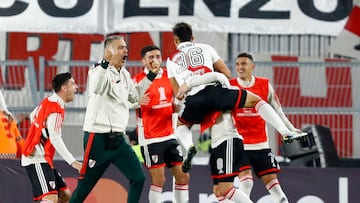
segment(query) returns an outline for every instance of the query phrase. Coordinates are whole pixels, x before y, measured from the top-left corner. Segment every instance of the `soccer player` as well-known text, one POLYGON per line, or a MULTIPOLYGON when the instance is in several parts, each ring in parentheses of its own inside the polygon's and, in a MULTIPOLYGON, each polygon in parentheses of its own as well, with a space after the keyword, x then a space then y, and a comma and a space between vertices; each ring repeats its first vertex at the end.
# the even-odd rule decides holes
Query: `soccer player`
POLYGON ((84 163, 80 173, 77 187, 74 192, 70 201, 72 203, 82 203, 108 167, 112 163, 126 176, 129 181, 128 197, 127 202, 131 203, 135 203, 139 202, 145 180, 145 176, 140 162, 130 145, 125 139, 125 132, 129 117, 129 106, 128 102, 133 103, 137 102, 138 96, 133 82, 129 73, 124 66, 128 56, 127 44, 122 36, 110 36, 105 40, 104 47, 104 59, 91 70, 89 72, 89 99, 86 111, 84 124, 83 128, 84 132, 84 163))
POLYGON ((181 167, 183 159, 181 153, 181 149, 174 134, 172 118, 173 110, 173 94, 171 85, 167 75, 166 69, 161 68, 162 59, 160 49, 156 46, 150 45, 142 48, 141 52, 142 62, 144 65, 144 71, 137 74, 134 78, 135 83, 139 93, 140 98, 140 107, 137 111, 137 121, 138 139, 145 164, 149 171, 151 178, 151 183, 150 190, 148 195, 149 203, 161 203, 163 187, 165 183, 165 167, 168 167, 175 179, 175 185, 174 192, 175 202, 180 203, 187 203, 189 199, 188 188, 189 178, 189 174, 182 172, 181 167))
MULTIPOLYGON (((217 112, 210 116, 207 116, 201 124, 201 130, 203 131, 210 127, 211 143, 212 150, 210 156, 210 162, 211 176, 213 180, 214 188, 213 190, 219 202, 223 202, 228 201, 242 203, 248 203, 252 202, 249 197, 241 190, 234 188, 233 182, 235 177, 237 176, 242 162, 243 146, 242 138, 238 133, 234 125, 231 111, 224 112, 217 112)), ((189 88, 205 83, 213 81, 213 82, 218 81, 222 86, 229 87, 230 84, 227 78, 223 75, 219 73, 214 72, 212 73, 207 73, 201 76, 192 77, 187 83, 189 88)))
POLYGON ((191 42, 193 41, 192 29, 190 25, 184 22, 176 24, 173 28, 174 40, 177 50, 168 58, 167 62, 168 76, 172 84, 174 93, 179 100, 184 99, 186 93, 188 94, 183 102, 182 100, 177 126, 175 132, 181 145, 187 150, 187 155, 181 168, 185 172, 189 171, 191 167, 191 162, 197 151, 193 143, 190 129, 192 125, 201 123, 210 112, 231 110, 240 107, 254 107, 264 119, 272 124, 280 133, 288 138, 292 139, 303 136, 304 134, 289 131, 271 106, 264 101, 258 96, 248 91, 239 89, 225 88, 215 82, 206 83, 196 86, 189 91, 186 82, 196 75, 202 75, 212 72, 220 65, 221 67, 219 72, 227 72, 222 70, 228 70, 226 66, 215 50, 211 46, 204 44, 191 42))
MULTIPOLYGON (((248 195, 250 195, 253 185, 252 167, 257 177, 261 178, 271 196, 275 202, 287 203, 288 201, 286 196, 281 187, 276 174, 281 170, 272 153, 268 140, 268 132, 266 123, 259 115, 254 108, 239 108, 234 111, 234 116, 238 132, 244 137, 244 147, 245 151, 243 160, 244 160, 239 176, 240 184, 240 189, 248 195)), ((274 90, 269 81, 269 79, 252 75, 255 66, 253 56, 248 53, 241 53, 237 56, 236 65, 237 77, 230 80, 231 84, 240 88, 248 90, 258 95, 272 106, 281 119, 291 131, 300 131, 299 129, 295 128, 285 115, 282 109, 278 98, 274 90)))
POLYGON ((65 202, 69 201, 71 195, 70 190, 67 186, 59 171, 54 168, 53 158, 56 151, 66 162, 74 168, 80 171, 82 164, 76 160, 66 147, 61 137, 62 133, 61 131, 64 118, 64 108, 66 103, 73 101, 77 86, 70 73, 62 73, 55 76, 52 81, 54 93, 50 96, 44 99, 35 109, 30 115, 32 122, 23 147, 23 151, 21 163, 25 168, 32 184, 33 194, 33 200, 43 203, 50 203, 65 202))

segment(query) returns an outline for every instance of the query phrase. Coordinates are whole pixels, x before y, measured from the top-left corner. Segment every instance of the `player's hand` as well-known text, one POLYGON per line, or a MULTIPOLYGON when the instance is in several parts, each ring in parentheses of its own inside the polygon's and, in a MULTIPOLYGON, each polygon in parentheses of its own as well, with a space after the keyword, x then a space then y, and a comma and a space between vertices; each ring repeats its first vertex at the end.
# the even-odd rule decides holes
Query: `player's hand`
POLYGON ((300 132, 302 131, 298 132, 292 131, 284 135, 282 135, 282 142, 285 143, 291 143, 295 140, 301 140, 299 141, 307 139, 308 133, 306 132, 300 132))
POLYGON ((161 64, 159 60, 157 59, 153 59, 151 63, 150 61, 150 66, 152 67, 149 67, 150 71, 156 74, 158 74, 160 70, 161 64))
POLYGON ((71 163, 71 165, 74 169, 78 170, 79 174, 82 167, 82 163, 78 161, 73 161, 75 162, 71 163))
POLYGON ((2 111, 2 112, 6 117, 7 115, 8 122, 11 123, 15 120, 15 118, 10 112, 2 111))
POLYGON ((150 98, 148 94, 144 94, 139 100, 140 105, 148 105, 150 101, 150 98))
POLYGON ((186 83, 183 83, 178 89, 178 91, 176 97, 176 98, 180 100, 184 99, 185 95, 190 89, 186 83))

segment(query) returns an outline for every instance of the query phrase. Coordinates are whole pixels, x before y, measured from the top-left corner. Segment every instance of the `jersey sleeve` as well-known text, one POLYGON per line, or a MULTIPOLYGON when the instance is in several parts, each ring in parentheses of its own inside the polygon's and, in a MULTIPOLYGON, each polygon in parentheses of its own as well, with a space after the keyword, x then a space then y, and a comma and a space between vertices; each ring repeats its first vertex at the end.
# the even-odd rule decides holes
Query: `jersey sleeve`
POLYGON ((269 84, 268 86, 269 88, 268 103, 270 104, 279 116, 281 119, 290 130, 295 131, 297 130, 293 125, 288 119, 284 112, 283 112, 280 101, 275 92, 275 91, 270 83, 269 84))
POLYGON ((70 165, 75 161, 75 159, 71 153, 69 152, 62 139, 61 132, 62 123, 61 114, 57 113, 53 113, 48 116, 46 124, 49 134, 49 138, 51 143, 62 158, 70 165))
POLYGON ((211 54, 212 58, 212 62, 213 64, 219 60, 220 58, 219 54, 217 52, 214 48, 209 45, 207 45, 207 49, 210 54, 211 54))
POLYGON ((177 64, 168 58, 167 61, 166 65, 168 78, 175 78, 175 79, 178 84, 178 85, 182 85, 185 81, 185 78, 183 78, 184 73, 182 73, 182 75, 176 72, 179 68, 178 64, 177 64))
POLYGON ((102 93, 107 82, 106 73, 107 70, 98 65, 99 66, 97 66, 89 71, 88 79, 89 81, 89 90, 97 94, 102 93))
POLYGON ((178 66, 177 64, 170 60, 172 59, 168 58, 167 59, 166 65, 168 76, 168 78, 174 78, 176 75, 176 69, 178 66))

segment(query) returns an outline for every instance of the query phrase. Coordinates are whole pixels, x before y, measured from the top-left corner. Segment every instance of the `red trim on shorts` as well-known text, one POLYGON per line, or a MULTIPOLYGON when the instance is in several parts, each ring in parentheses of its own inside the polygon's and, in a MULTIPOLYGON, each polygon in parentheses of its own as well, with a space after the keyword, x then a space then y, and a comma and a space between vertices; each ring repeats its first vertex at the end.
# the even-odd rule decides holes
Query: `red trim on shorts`
POLYGON ((280 170, 276 168, 272 168, 270 169, 269 169, 259 172, 260 173, 256 175, 260 176, 263 176, 269 174, 278 173, 280 170))
POLYGON ((63 191, 71 188, 67 187, 69 186, 64 186, 66 187, 59 188, 59 191, 63 191))
POLYGON ((80 174, 79 179, 82 179, 84 176, 86 172, 87 167, 89 160, 89 156, 91 148, 93 144, 95 133, 91 132, 90 134, 89 132, 89 136, 87 144, 85 150, 84 154, 84 158, 81 170, 80 169, 80 174))
POLYGON ((250 166, 252 165, 246 165, 239 168, 239 170, 240 172, 246 170, 253 168, 250 166))
POLYGON ((184 163, 180 162, 171 162, 171 164, 170 162, 171 166, 182 165, 184 163))
POLYGON ((239 173, 240 172, 235 172, 230 174, 216 175, 212 175, 211 178, 214 179, 218 179, 230 177, 234 177, 238 175, 239 173))
POLYGON ((159 164, 151 166, 152 167, 146 167, 150 169, 157 168, 165 167, 166 165, 164 162, 163 164, 159 164))
POLYGON ((187 125, 191 125, 194 124, 185 120, 179 116, 178 118, 183 124, 187 125))
POLYGON ((40 201, 41 200, 46 196, 54 194, 58 194, 58 191, 57 190, 54 190, 50 191, 41 195, 37 197, 33 197, 33 200, 36 201, 40 201))

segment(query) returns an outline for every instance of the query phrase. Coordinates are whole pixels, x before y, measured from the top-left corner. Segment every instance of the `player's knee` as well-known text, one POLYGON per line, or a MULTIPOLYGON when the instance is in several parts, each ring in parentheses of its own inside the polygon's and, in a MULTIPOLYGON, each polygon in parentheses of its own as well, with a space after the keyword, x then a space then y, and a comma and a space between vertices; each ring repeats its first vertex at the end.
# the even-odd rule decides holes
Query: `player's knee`
POLYGON ((219 183, 217 187, 217 190, 215 194, 219 194, 220 196, 224 196, 233 188, 233 184, 231 183, 219 183))
POLYGON ((166 179, 165 176, 160 176, 162 177, 158 176, 160 177, 152 178, 153 180, 153 184, 159 186, 163 187, 165 183, 166 179))
POLYGON ((51 194, 44 196, 42 200, 40 200, 40 203, 58 203, 58 195, 56 194, 51 194))
POLYGON ((180 173, 179 175, 175 176, 176 183, 181 184, 188 184, 189 182, 189 174, 187 173, 180 173))
POLYGON ((215 195, 216 196, 221 196, 221 193, 219 189, 218 190, 218 185, 217 184, 213 186, 213 192, 215 195))
POLYGON ((244 107, 252 108, 255 107, 258 102, 262 100, 259 96, 255 94, 248 91, 247 92, 246 98, 245 102, 244 107))
POLYGON ((71 193, 69 189, 64 190, 60 191, 58 196, 59 202, 59 203, 62 202, 67 202, 69 201, 71 197, 71 193))

